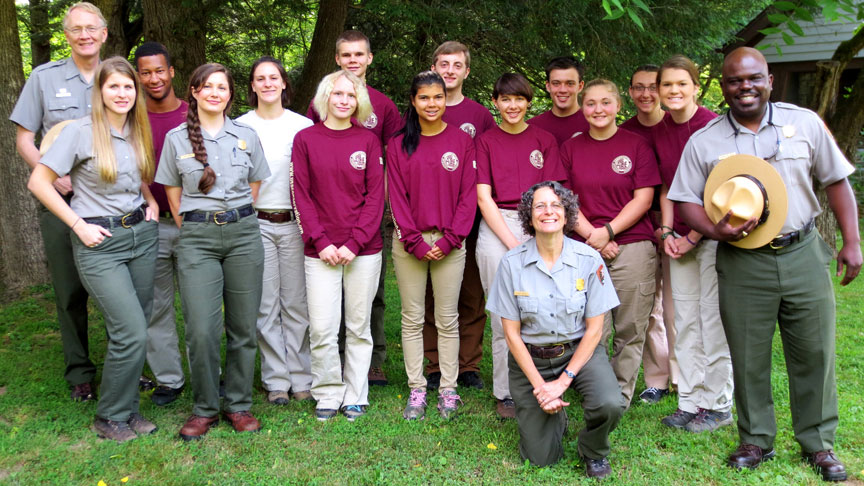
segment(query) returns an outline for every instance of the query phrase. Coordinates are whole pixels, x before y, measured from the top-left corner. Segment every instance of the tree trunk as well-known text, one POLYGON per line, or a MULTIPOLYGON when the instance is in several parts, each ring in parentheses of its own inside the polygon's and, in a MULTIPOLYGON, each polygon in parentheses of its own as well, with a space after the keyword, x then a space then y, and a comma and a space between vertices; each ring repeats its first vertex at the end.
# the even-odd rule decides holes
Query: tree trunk
POLYGON ((114 56, 128 57, 132 47, 137 44, 140 39, 142 31, 142 21, 139 17, 135 22, 130 22, 130 14, 135 2, 131 0, 93 0, 94 5, 100 8, 108 23, 108 38, 103 47, 102 52, 103 58, 114 56))
POLYGON ((337 68, 335 64, 335 41, 343 31, 348 12, 348 4, 346 0, 321 0, 309 52, 305 60, 301 74, 296 84, 293 102, 290 109, 302 114, 306 113, 308 106, 314 95, 318 84, 323 77, 337 68))
MULTIPOLYGON (((16 124, 7 122, 0 124, 0 153, 6 154, 6 162, 0 165, 0 218, 3 222, 0 226, 0 295, 4 300, 15 297, 26 287, 49 281, 43 247, 38 225, 37 202, 26 189, 26 183, 30 172, 26 163, 17 156, 15 144, 16 124)), ((16 102, 24 82, 22 59, 14 0, 0 0, 0 45, 6 46, 0 52, 0 119, 7 120, 16 102)))
POLYGON ((173 85, 178 96, 185 99, 189 77, 196 67, 206 62, 205 53, 205 32, 209 10, 201 0, 142 0, 143 22, 143 40, 159 42, 165 45, 171 55, 175 73, 173 85))
POLYGON ((50 24, 50 3, 46 0, 29 0, 30 20, 30 33, 31 63, 32 69, 51 60, 51 48, 50 41, 52 34, 50 24))

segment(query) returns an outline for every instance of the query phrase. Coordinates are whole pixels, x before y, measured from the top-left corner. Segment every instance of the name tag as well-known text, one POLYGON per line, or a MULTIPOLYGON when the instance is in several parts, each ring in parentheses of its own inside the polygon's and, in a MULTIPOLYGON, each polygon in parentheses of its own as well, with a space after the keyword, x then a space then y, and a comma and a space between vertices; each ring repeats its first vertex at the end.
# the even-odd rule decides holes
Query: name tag
POLYGON ((579 291, 583 291, 585 287, 585 283, 584 279, 580 278, 579 277, 576 281, 576 290, 579 291))
POLYGON ((55 97, 60 98, 67 97, 71 97, 72 93, 66 90, 66 88, 60 88, 56 94, 55 93, 55 97))
POLYGON ((186 154, 180 155, 179 159, 183 159, 194 158, 196 154, 192 153, 188 153, 190 154, 186 154))
POLYGON ((530 296, 529 292, 525 291, 514 291, 514 296, 522 296, 526 297, 530 296))

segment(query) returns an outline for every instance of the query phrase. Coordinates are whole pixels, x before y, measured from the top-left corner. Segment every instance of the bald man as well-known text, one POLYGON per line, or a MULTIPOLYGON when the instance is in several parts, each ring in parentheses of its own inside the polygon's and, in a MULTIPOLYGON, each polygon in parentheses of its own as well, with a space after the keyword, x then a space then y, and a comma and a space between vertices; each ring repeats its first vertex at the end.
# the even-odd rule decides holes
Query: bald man
POLYGON ((819 117, 811 111, 790 104, 769 102, 773 79, 763 55, 753 48, 738 48, 724 59, 721 82, 723 95, 730 108, 728 115, 716 118, 687 142, 678 171, 667 196, 677 204, 687 225, 708 237, 720 241, 716 261, 722 319, 732 358, 740 444, 726 462, 732 468, 754 468, 773 457, 776 428, 771 389, 771 348, 775 327, 779 323, 789 382, 791 415, 795 436, 801 447, 802 456, 827 482, 847 479, 845 467, 833 452, 838 413, 835 373, 835 304, 830 269, 833 254, 814 228, 814 218, 821 212, 811 181, 816 180, 827 192, 829 204, 839 223, 844 243, 837 257, 837 275, 845 274, 840 285, 847 285, 857 276, 862 264, 856 202, 847 178, 854 170, 819 117), (788 213, 780 235, 762 248, 743 249, 727 244, 745 237, 756 225, 755 218, 735 228, 729 224, 729 214, 714 225, 705 213, 702 195, 709 172, 724 156, 738 153, 755 155, 771 163, 782 176, 788 195, 788 213))

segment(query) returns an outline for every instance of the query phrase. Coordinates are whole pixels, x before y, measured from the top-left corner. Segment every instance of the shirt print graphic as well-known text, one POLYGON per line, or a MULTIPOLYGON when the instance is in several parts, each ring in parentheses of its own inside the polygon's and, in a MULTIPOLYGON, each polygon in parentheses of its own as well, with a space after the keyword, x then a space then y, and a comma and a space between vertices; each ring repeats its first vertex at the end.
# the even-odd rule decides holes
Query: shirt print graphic
POLYGON ((530 163, 537 169, 542 169, 544 164, 544 160, 542 152, 540 150, 534 149, 529 156, 530 163))
POLYGON ((442 156, 441 161, 442 165, 446 170, 450 171, 454 171, 458 168, 459 162, 458 158, 456 154, 452 152, 447 152, 442 156))
POLYGON ((473 124, 469 123, 463 123, 460 127, 460 129, 464 132, 468 134, 473 138, 475 137, 476 133, 476 129, 473 124))
POLYGON ((378 124, 378 119, 374 112, 370 114, 370 116, 363 122, 363 126, 368 129, 374 129, 378 124))
POLYGON ((356 151, 350 155, 349 159, 350 165, 354 168, 358 170, 364 170, 366 167, 366 161, 367 159, 365 151, 356 151))
POLYGON ((632 162, 630 158, 626 155, 622 155, 615 158, 612 162, 611 166, 612 170, 618 174, 625 174, 629 172, 632 168, 632 162))

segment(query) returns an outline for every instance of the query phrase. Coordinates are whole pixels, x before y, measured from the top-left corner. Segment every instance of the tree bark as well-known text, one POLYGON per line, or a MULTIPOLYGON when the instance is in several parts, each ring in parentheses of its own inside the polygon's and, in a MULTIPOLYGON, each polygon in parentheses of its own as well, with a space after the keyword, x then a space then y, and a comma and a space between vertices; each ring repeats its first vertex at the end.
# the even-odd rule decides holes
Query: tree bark
POLYGON ((50 41, 52 34, 50 24, 50 3, 46 0, 29 0, 30 22, 29 28, 30 32, 31 63, 32 69, 51 60, 51 48, 50 41))
POLYGON ((139 17, 134 22, 130 21, 130 15, 135 3, 131 0, 91 0, 101 10, 108 23, 108 38, 102 49, 103 58, 114 56, 128 57, 132 47, 137 44, 140 39, 142 31, 142 21, 139 17))
POLYGON ((189 77, 196 67, 206 62, 205 51, 205 31, 210 10, 202 0, 142 0, 143 18, 143 37, 145 41, 153 41, 163 43, 171 55, 175 73, 173 85, 178 96, 185 99, 189 77))
POLYGON ((302 114, 306 113, 308 106, 314 95, 318 84, 323 77, 337 68, 335 64, 335 41, 344 30, 348 12, 348 2, 344 0, 321 0, 309 52, 304 63, 302 71, 297 82, 291 109, 302 114))
MULTIPOLYGON (((0 123, 0 152, 7 155, 6 163, 0 164, 0 222, 0 277, 0 296, 5 300, 16 297, 26 287, 49 281, 43 247, 38 225, 38 208, 36 200, 27 192, 26 183, 30 172, 28 166, 17 154, 15 144, 16 125, 10 122, 0 123)), ((16 102, 24 82, 22 59, 14 0, 0 0, 0 45, 6 46, 0 52, 0 119, 7 120, 16 102)))

